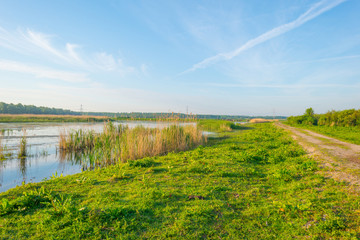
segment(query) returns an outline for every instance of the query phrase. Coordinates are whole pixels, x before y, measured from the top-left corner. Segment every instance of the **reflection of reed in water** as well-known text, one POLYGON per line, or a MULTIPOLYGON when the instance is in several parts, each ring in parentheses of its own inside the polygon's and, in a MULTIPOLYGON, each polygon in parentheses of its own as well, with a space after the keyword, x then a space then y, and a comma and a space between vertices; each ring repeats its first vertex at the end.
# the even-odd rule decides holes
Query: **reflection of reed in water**
POLYGON ((4 133, 0 132, 0 161, 5 160, 5 148, 2 143, 3 138, 3 134, 4 133))
POLYGON ((1 160, 0 163, 0 188, 2 186, 3 180, 3 174, 4 164, 1 160))
POLYGON ((21 157, 23 158, 19 158, 19 169, 22 175, 23 179, 24 182, 26 179, 26 173, 27 167, 26 165, 27 161, 26 157, 21 157))
POLYGON ((67 163, 71 163, 73 165, 81 165, 83 171, 88 170, 89 170, 90 164, 89 166, 89 161, 86 159, 88 158, 86 153, 82 152, 68 152, 62 149, 61 148, 58 152, 57 150, 57 156, 59 160, 60 164, 60 165, 65 166, 67 163))

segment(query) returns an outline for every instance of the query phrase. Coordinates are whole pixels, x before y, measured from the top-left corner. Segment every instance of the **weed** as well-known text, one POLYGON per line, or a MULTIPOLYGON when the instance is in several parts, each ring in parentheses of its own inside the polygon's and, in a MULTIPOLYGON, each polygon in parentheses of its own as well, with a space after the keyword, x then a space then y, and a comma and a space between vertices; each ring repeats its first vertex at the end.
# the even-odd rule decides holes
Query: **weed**
POLYGON ((63 176, 62 172, 59 176, 57 172, 57 171, 53 174, 52 175, 50 178, 50 179, 54 179, 58 178, 63 177, 63 176))
POLYGON ((54 195, 50 193, 47 196, 49 200, 49 202, 47 202, 47 205, 52 207, 53 211, 54 214, 58 216, 60 215, 67 214, 71 213, 74 209, 74 204, 73 204, 71 196, 67 197, 66 196, 62 194, 58 194, 54 195))
POLYGON ((0 209, 0 215, 4 215, 10 213, 12 210, 12 206, 9 202, 8 199, 4 198, 3 198, 1 202, 0 209))

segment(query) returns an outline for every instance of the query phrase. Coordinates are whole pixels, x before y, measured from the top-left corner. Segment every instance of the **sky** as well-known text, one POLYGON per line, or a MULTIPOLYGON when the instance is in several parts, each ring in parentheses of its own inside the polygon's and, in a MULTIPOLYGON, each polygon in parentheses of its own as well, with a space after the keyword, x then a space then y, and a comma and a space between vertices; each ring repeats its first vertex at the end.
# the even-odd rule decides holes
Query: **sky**
POLYGON ((75 110, 109 112, 176 112, 200 114, 261 115, 300 115, 310 106, 319 114, 331 110, 360 109, 360 0, 251 0, 218 1, 208 0, 149 0, 104 0, 100 1, 42 0, 33 1, 19 0, 0 0, 0 102, 27 104, 75 110))

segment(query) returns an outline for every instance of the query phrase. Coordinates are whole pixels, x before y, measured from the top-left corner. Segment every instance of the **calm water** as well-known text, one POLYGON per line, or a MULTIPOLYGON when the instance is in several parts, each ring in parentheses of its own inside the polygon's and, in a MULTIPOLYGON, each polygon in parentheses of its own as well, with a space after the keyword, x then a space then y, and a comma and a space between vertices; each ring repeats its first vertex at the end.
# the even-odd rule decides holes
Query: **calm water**
MULTIPOLYGON (((61 131, 65 131, 83 129, 90 129, 100 133, 103 129, 105 123, 0 123, 0 130, 3 134, 2 139, 2 145, 7 147, 7 153, 12 153, 12 157, 6 160, 0 162, 0 193, 23 183, 38 182, 50 177, 55 174, 59 174, 68 175, 78 173, 82 171, 83 167, 81 160, 73 157, 65 156, 61 155, 57 148, 58 147, 59 135, 61 131), (20 141, 25 132, 27 143, 27 157, 23 159, 17 158, 20 141)), ((162 128, 175 123, 168 122, 132 121, 116 122, 115 125, 120 124, 127 125, 131 128, 140 125, 153 128, 162 128)), ((184 125, 194 123, 181 123, 184 125)))

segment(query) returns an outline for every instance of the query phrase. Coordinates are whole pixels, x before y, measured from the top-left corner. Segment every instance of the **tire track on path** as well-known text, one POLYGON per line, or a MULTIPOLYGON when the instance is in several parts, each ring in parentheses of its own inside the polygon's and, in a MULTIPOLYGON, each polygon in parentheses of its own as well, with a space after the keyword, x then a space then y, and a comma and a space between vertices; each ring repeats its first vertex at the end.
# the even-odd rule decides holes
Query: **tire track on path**
POLYGON ((331 177, 339 181, 345 181, 349 183, 358 190, 360 190, 360 145, 344 142, 337 139, 307 130, 293 127, 277 122, 274 125, 282 128, 289 132, 294 140, 298 142, 307 152, 311 156, 315 158, 319 162, 321 167, 326 169, 326 173, 327 177, 331 177))

